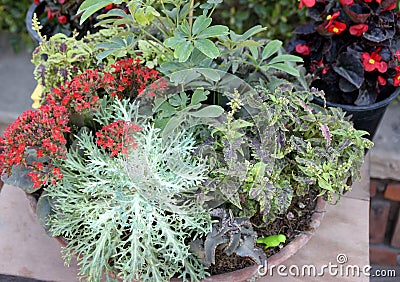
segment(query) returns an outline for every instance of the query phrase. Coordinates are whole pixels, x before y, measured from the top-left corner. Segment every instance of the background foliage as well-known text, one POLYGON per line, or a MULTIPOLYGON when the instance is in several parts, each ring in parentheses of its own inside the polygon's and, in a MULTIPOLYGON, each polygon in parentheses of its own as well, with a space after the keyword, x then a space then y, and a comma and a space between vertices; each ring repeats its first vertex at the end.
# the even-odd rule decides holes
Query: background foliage
POLYGON ((33 46, 33 43, 28 34, 25 25, 25 15, 29 7, 33 2, 30 0, 0 0, 0 28, 1 34, 8 33, 8 38, 13 47, 16 52, 21 48, 21 41, 28 46, 33 46))
POLYGON ((220 7, 217 10, 214 17, 217 22, 227 25, 233 30, 239 34, 253 26, 260 24, 268 28, 262 35, 270 39, 278 39, 284 41, 292 36, 292 31, 300 22, 304 22, 305 18, 305 9, 301 10, 297 9, 298 5, 298 0, 224 0, 220 7))

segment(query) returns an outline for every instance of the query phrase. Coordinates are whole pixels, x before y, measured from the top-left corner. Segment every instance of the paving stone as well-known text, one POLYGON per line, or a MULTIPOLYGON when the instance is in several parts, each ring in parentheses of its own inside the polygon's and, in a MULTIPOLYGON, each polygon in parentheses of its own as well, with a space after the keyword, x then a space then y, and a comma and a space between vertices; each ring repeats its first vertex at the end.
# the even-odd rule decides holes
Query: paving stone
POLYGON ((370 173, 372 178, 400 180, 400 107, 400 103, 392 103, 388 108, 381 122, 374 139, 375 146, 370 150, 371 154, 371 168, 370 173))
POLYGON ((34 65, 30 62, 31 58, 31 53, 25 50, 21 50, 18 54, 14 53, 8 42, 6 37, 4 35, 0 35, 0 84, 2 88, 0 92, 0 122, 9 123, 15 119, 20 114, 24 111, 31 108, 32 102, 31 97, 30 99, 31 94, 35 88, 36 84, 33 74, 34 65))
POLYGON ((370 216, 369 221, 370 243, 381 243, 384 241, 387 224, 389 215, 390 207, 390 202, 383 200, 375 198, 371 200, 370 216))

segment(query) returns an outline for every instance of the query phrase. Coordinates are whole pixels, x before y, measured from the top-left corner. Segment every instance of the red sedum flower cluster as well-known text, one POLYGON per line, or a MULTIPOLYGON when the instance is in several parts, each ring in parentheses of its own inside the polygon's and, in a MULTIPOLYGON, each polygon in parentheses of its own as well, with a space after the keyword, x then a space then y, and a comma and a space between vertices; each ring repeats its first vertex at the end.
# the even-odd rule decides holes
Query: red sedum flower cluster
POLYGON ((56 180, 62 177, 59 169, 53 165, 53 160, 64 158, 67 151, 66 146, 67 141, 64 134, 70 131, 70 127, 68 126, 69 118, 67 110, 64 106, 53 106, 47 105, 41 107, 36 111, 32 110, 28 110, 18 117, 16 121, 7 128, 2 139, 0 139, 1 152, 0 157, 0 170, 4 174, 10 174, 13 166, 17 165, 21 165, 32 170, 28 174, 31 178, 35 189, 43 185, 50 183, 54 184, 56 180), (28 162, 29 153, 28 149, 33 149, 36 156, 36 161, 28 162))
POLYGON ((140 131, 141 129, 140 127, 130 122, 128 122, 121 120, 117 120, 119 121, 113 122, 106 126, 103 126, 101 130, 96 133, 96 144, 101 147, 111 152, 110 157, 114 157, 121 153, 127 155, 129 149, 133 147, 135 148, 137 145, 134 141, 133 133, 140 131))
MULTIPOLYGON (((101 99, 107 95, 119 99, 128 99, 133 100, 142 95, 146 86, 151 84, 159 78, 158 72, 141 65, 139 60, 131 59, 122 59, 111 66, 112 72, 106 72, 98 70, 86 70, 77 75, 60 87, 52 89, 51 93, 47 95, 44 105, 37 110, 29 110, 23 113, 14 123, 9 126, 0 142, 0 175, 10 175, 14 166, 21 166, 29 169, 31 171, 27 174, 33 182, 33 188, 39 188, 45 185, 55 184, 62 176, 60 168, 55 166, 54 160, 65 158, 69 146, 82 126, 89 127, 89 130, 96 131, 99 126, 93 121, 93 112, 98 110, 101 105, 101 99), (73 122, 77 116, 84 117, 83 121, 73 122), (85 119, 91 120, 88 124, 85 119)), ((96 144, 110 152, 110 157, 114 157, 121 153, 126 154, 129 147, 135 145, 132 135, 140 129, 137 125, 119 120, 101 128, 96 134, 96 144)), ((147 96, 152 96, 151 91, 147 96)))
MULTIPOLYGON (((158 71, 144 67, 140 64, 141 62, 139 58, 136 59, 130 58, 117 61, 115 64, 111 65, 113 69, 112 76, 108 75, 109 78, 114 77, 114 80, 109 79, 106 88, 111 95, 113 96, 134 98, 140 96, 146 87, 148 85, 160 78, 158 71)), ((148 95, 153 96, 149 92, 148 95)))
MULTIPOLYGON (((117 97, 121 99, 134 99, 141 96, 146 86, 151 84, 160 78, 158 71, 146 67, 140 64, 140 59, 128 58, 130 59, 121 59, 111 66, 113 72, 102 72, 97 69, 93 70, 85 70, 83 73, 76 76, 64 85, 58 88, 54 88, 51 93, 47 95, 46 101, 51 105, 63 105, 69 109, 70 113, 79 112, 86 110, 95 110, 100 106, 99 99, 106 94, 112 97, 117 97)), ((152 92, 148 92, 146 95, 153 96, 152 92)))

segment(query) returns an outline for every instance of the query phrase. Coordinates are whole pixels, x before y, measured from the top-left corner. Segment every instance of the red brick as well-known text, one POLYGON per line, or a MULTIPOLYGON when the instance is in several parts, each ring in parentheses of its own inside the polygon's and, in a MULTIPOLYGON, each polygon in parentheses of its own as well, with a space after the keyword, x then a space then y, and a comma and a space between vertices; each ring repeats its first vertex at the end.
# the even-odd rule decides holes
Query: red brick
POLYGON ((371 198, 375 196, 376 194, 377 189, 379 184, 379 181, 377 180, 372 180, 371 178, 370 183, 370 196, 371 198))
POLYGON ((372 199, 371 202, 369 224, 369 231, 370 243, 382 243, 384 240, 388 219, 390 208, 390 202, 384 200, 378 199, 372 199))
POLYGON ((384 197, 387 199, 395 201, 400 201, 400 183, 389 183, 386 188, 386 189, 384 193, 384 197))
POLYGON ((391 246, 395 247, 396 248, 400 248, 400 210, 399 213, 396 224, 392 237, 391 242, 391 246))
POLYGON ((393 266, 397 265, 397 259, 398 253, 397 251, 387 247, 383 246, 370 246, 369 252, 370 258, 370 264, 376 264, 380 265, 393 266))

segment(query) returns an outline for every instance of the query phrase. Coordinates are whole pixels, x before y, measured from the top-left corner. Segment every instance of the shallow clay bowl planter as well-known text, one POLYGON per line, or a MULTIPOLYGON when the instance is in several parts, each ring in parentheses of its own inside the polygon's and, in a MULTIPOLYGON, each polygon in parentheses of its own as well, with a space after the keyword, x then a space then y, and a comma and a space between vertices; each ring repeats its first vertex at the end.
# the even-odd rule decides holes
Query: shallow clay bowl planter
MULTIPOLYGON (((320 196, 317 200, 317 202, 309 224, 309 231, 303 231, 277 253, 269 257, 267 261, 268 271, 272 265, 276 266, 281 264, 295 254, 299 250, 304 247, 314 234, 319 226, 325 214, 326 203, 320 196)), ((244 282, 252 278, 258 278, 259 276, 258 270, 259 266, 258 265, 254 265, 231 272, 223 273, 225 274, 213 275, 201 281, 205 282, 244 282)), ((28 199, 32 209, 36 214, 37 200, 34 196, 27 194, 28 199)), ((54 237, 62 246, 67 246, 67 241, 61 237, 54 237)), ((173 278, 170 282, 180 282, 183 280, 173 278)))

